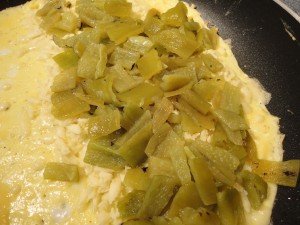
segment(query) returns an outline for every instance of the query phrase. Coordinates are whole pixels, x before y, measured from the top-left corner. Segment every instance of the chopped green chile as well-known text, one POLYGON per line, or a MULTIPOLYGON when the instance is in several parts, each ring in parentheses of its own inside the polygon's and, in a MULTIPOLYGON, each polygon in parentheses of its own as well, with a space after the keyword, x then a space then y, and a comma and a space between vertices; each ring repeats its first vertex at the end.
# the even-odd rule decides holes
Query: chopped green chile
POLYGON ((186 101, 181 98, 179 98, 179 101, 174 103, 174 106, 179 110, 185 113, 193 119, 193 120, 197 125, 210 130, 214 129, 215 124, 214 123, 213 119, 210 115, 206 116, 205 116, 200 113, 186 102, 186 101))
POLYGON ((184 27, 189 30, 192 31, 198 31, 200 27, 200 26, 198 22, 196 22, 192 19, 193 20, 184 23, 184 27))
POLYGON ((86 163, 91 164, 91 165, 101 167, 115 170, 119 170, 124 169, 124 168, 126 164, 125 160, 119 155, 117 151, 100 143, 97 142, 97 140, 91 140, 88 145, 86 153, 83 161, 86 163))
POLYGON ((247 153, 245 148, 244 147, 244 146, 237 145, 233 144, 227 144, 227 150, 232 154, 236 156, 240 161, 240 162, 244 161, 247 156, 247 153))
POLYGON ((161 15, 161 19, 163 22, 164 23, 169 26, 179 27, 184 24, 183 23, 187 21, 187 9, 183 2, 179 2, 175 7, 170 9, 161 15))
POLYGON ((177 56, 170 56, 167 54, 163 54, 161 57, 162 62, 166 65, 169 70, 173 70, 177 69, 181 67, 185 67, 188 63, 190 59, 184 59, 177 56))
POLYGON ((235 189, 231 188, 227 188, 227 189, 217 193, 217 203, 218 207, 219 215, 222 225, 246 225, 244 210, 239 192, 235 189))
POLYGON ((243 145, 243 139, 242 135, 241 130, 233 130, 228 127, 225 123, 221 123, 221 125, 223 128, 229 140, 233 143, 240 146, 243 145))
POLYGON ((146 110, 139 118, 138 117, 134 124, 132 124, 131 128, 123 135, 119 138, 115 144, 118 146, 122 146, 124 144, 136 133, 140 130, 143 126, 151 121, 151 115, 150 111, 146 110))
POLYGON ((153 123, 149 122, 146 124, 129 139, 119 148, 119 152, 127 162, 130 166, 135 167, 139 165, 145 161, 147 157, 145 153, 145 149, 149 140, 152 135, 152 124, 153 123))
POLYGON ((125 0, 111 0, 109 1, 105 1, 104 5, 104 9, 106 13, 110 14, 111 16, 122 17, 130 17, 132 13, 132 3, 130 3, 125 0))
POLYGON ((147 220, 131 220, 129 221, 128 221, 122 224, 125 225, 156 225, 151 222, 147 220))
POLYGON ((104 7, 104 5, 106 1, 100 0, 77 0, 76 2, 76 6, 86 5, 91 6, 95 6, 99 8, 99 9, 103 9, 104 7))
POLYGON ((132 20, 128 20, 130 21, 122 21, 113 23, 112 25, 107 28, 107 33, 111 41, 113 41, 117 44, 120 44, 124 42, 130 37, 136 35, 137 35, 143 32, 143 26, 136 21, 132 20))
POLYGON ((149 179, 148 174, 144 173, 142 169, 140 168, 135 168, 127 170, 124 180, 124 182, 123 180, 125 186, 131 188, 135 190, 139 190, 146 191, 148 187, 150 182, 150 177, 149 179))
MULTIPOLYGON (((181 26, 178 30, 182 33, 186 35, 188 37, 193 40, 196 40, 196 36, 195 33, 187 29, 183 26, 181 26)), ((198 44, 197 47, 199 46, 198 44)))
POLYGON ((181 186, 175 196, 170 206, 170 208, 167 213, 166 212, 167 217, 174 217, 179 216, 180 211, 186 207, 190 207, 194 209, 198 209, 199 207, 203 206, 203 202, 201 200, 197 190, 196 184, 194 182, 190 182, 186 184, 181 186))
POLYGON ((128 37, 127 43, 126 41, 123 45, 123 48, 133 51, 135 51, 143 55, 147 52, 153 47, 153 43, 152 42, 148 37, 140 36, 133 36, 129 38, 128 37))
POLYGON ((67 69, 72 67, 77 66, 77 65, 79 58, 77 54, 75 53, 73 49, 68 49, 70 48, 66 49, 65 50, 65 51, 61 53, 60 53, 53 57, 53 60, 63 69, 67 69))
POLYGON ((138 218, 138 213, 140 208, 141 208, 145 195, 145 191, 133 190, 135 191, 133 191, 129 193, 118 201, 118 210, 122 219, 133 219, 138 218))
POLYGON ((109 73, 112 77, 113 83, 112 85, 115 90, 119 93, 122 93, 134 88, 144 82, 143 78, 136 76, 129 75, 127 71, 119 64, 116 65, 112 67, 108 68, 107 69, 107 73, 109 73))
POLYGON ((178 112, 174 113, 174 110, 170 115, 168 119, 167 118, 167 122, 169 122, 171 124, 179 124, 182 120, 182 115, 178 112))
POLYGON ((216 73, 222 70, 224 66, 223 65, 216 57, 216 56, 213 55, 209 53, 202 53, 201 56, 201 58, 206 66, 211 72, 216 73))
POLYGON ((120 113, 118 109, 112 109, 108 107, 103 107, 100 112, 99 115, 91 117, 88 121, 88 132, 90 137, 95 138, 105 136, 121 128, 120 123, 120 113))
POLYGON ((169 221, 166 217, 162 216, 155 216, 152 218, 152 222, 156 225, 168 225, 169 223, 169 221))
POLYGON ((53 39, 54 43, 59 47, 64 48, 72 48, 74 45, 77 39, 77 36, 76 35, 66 38, 61 38, 55 35, 54 34, 53 39))
POLYGON ((187 90, 191 89, 194 84, 194 83, 192 80, 191 82, 184 86, 178 89, 173 91, 167 92, 164 93, 164 96, 168 98, 177 96, 182 94, 187 90))
POLYGON ((74 95, 80 99, 81 100, 89 104, 90 105, 101 107, 103 107, 104 103, 103 99, 92 95, 86 94, 82 91, 82 88, 76 88, 74 92, 74 95))
POLYGON ((161 215, 160 214, 168 203, 171 198, 174 194, 174 190, 176 186, 176 183, 173 178, 172 178, 165 176, 154 176, 151 180, 150 185, 146 192, 144 200, 138 214, 140 218, 146 218, 154 216, 161 215))
POLYGON ((187 132, 192 134, 201 132, 201 130, 203 130, 200 126, 196 124, 192 118, 185 113, 183 112, 181 112, 181 124, 183 131, 187 132))
POLYGON ((162 100, 161 100, 153 114, 153 121, 152 119, 153 127, 153 132, 156 133, 160 130, 162 125, 166 122, 173 110, 173 106, 171 102, 166 98, 162 98, 162 100))
POLYGON ((58 29, 60 29, 67 32, 75 32, 76 29, 80 27, 80 21, 79 19, 74 13, 70 12, 63 12, 61 16, 61 20, 54 24, 54 27, 58 29))
POLYGON ((211 142, 211 144, 219 147, 223 147, 228 141, 227 135, 222 127, 223 126, 219 123, 217 123, 215 127, 215 129, 212 135, 211 142))
POLYGON ((92 28, 87 27, 83 29, 83 32, 76 36, 74 37, 76 37, 78 41, 82 41, 83 43, 87 45, 90 43, 99 44, 99 43, 106 44, 108 43, 103 41, 108 38, 108 37, 105 31, 104 32, 105 25, 103 24, 99 24, 94 28, 90 29, 92 28))
POLYGON ((217 189, 214 180, 213 176, 208 166, 204 160, 200 158, 194 158, 188 161, 190 166, 191 172, 195 181, 198 192, 201 199, 205 205, 211 205, 216 203, 217 201, 216 195, 217 193, 217 189))
POLYGON ((219 31, 215 28, 208 29, 206 28, 201 28, 198 32, 197 36, 197 40, 200 46, 199 49, 201 51, 209 50, 210 49, 216 50, 218 48, 219 44, 219 37, 217 33, 219 31))
POLYGON ((52 113, 55 117, 59 119, 63 119, 72 118, 80 115, 85 112, 89 112, 90 108, 89 104, 88 104, 77 97, 76 97, 72 91, 73 90, 68 90, 66 91, 59 92, 57 93, 53 93, 51 97, 52 107, 52 113))
POLYGON ((138 76, 143 79, 144 82, 144 80, 140 75, 140 73, 136 65, 134 65, 132 69, 128 71, 128 74, 132 76, 138 76))
POLYGON ((208 210, 208 209, 200 207, 198 210, 197 208, 197 210, 190 207, 185 207, 180 213, 180 217, 183 222, 184 225, 207 225, 221 225, 220 221, 217 215, 213 212, 208 210))
MULTIPOLYGON (((101 29, 98 26, 93 29, 87 28, 86 28, 79 34, 68 38, 64 41, 67 46, 72 46, 74 50, 81 58, 88 45, 93 44, 98 45, 99 43, 101 44, 105 44, 102 40, 107 38, 106 33, 101 29)), ((107 44, 105 49, 108 55, 110 53, 109 50, 109 44, 107 44)))
POLYGON ((198 157, 203 157, 203 156, 208 159, 207 163, 208 163, 212 173, 217 180, 229 185, 230 186, 234 184, 236 179, 236 177, 234 173, 236 169, 239 165, 240 163, 237 157, 232 154, 226 150, 218 147, 215 147, 206 142, 201 141, 197 139, 191 144, 190 148, 193 153, 198 157))
MULTIPOLYGON (((106 136, 101 137, 96 139, 91 139, 91 140, 100 145, 105 147, 112 148, 114 149, 113 145, 117 138, 119 138, 120 134, 117 130, 116 132, 114 132, 106 136)), ((97 109, 95 112, 96 113, 97 109)))
POLYGON ((248 134, 246 140, 245 139, 246 144, 245 147, 247 152, 247 156, 246 160, 249 164, 253 170, 258 164, 259 159, 258 159, 256 143, 255 142, 250 134, 248 134))
POLYGON ((113 17, 97 7, 96 5, 90 4, 81 4, 83 5, 78 5, 76 8, 76 12, 77 12, 82 23, 87 25, 91 27, 95 27, 100 23, 108 23, 113 21, 114 19, 113 17))
POLYGON ((219 119, 221 123, 223 123, 230 129, 234 131, 239 130, 244 130, 248 129, 248 127, 244 118, 238 114, 235 113, 230 111, 226 111, 221 109, 215 109, 213 113, 219 119))
POLYGON ((110 57, 109 63, 113 64, 114 65, 120 65, 126 69, 130 70, 133 66, 139 59, 140 58, 140 54, 138 52, 123 48, 119 47, 116 47, 110 57))
POLYGON ((184 225, 179 217, 167 218, 164 216, 156 216, 151 219, 153 220, 151 220, 154 225, 184 225))
POLYGON ((184 140, 172 130, 171 130, 166 137, 165 140, 160 143, 157 147, 153 155, 155 156, 162 157, 169 157, 173 150, 174 146, 183 146, 184 144, 184 140))
POLYGON ((57 5, 51 9, 43 16, 42 21, 40 25, 46 32, 50 34, 54 34, 61 37, 62 36, 64 36, 67 32, 63 30, 59 29, 55 27, 56 24, 61 21, 62 17, 61 13, 62 14, 60 9, 55 7, 61 7, 61 5, 57 5))
POLYGON ((128 91, 123 93, 117 94, 118 99, 122 102, 128 103, 131 104, 135 104, 139 106, 147 106, 155 102, 155 100, 160 99, 163 95, 163 93, 161 89, 156 85, 148 83, 143 83, 128 91))
POLYGON ((141 74, 145 79, 149 79, 153 76, 161 72, 163 68, 163 66, 159 56, 158 57, 158 52, 154 49, 153 49, 148 52, 142 57, 137 61, 137 65, 139 70, 141 74))
POLYGON ((200 96, 195 93, 195 92, 191 90, 187 90, 181 95, 183 99, 196 109, 201 113, 204 114, 204 115, 208 113, 211 107, 210 104, 203 100, 202 100, 200 96))
POLYGON ((161 175, 171 177, 177 182, 175 183, 180 183, 179 179, 176 173, 172 164, 171 160, 167 158, 163 158, 152 156, 151 155, 148 159, 148 167, 147 172, 151 178, 155 176, 161 175))
POLYGON ((165 25, 157 16, 159 13, 158 11, 154 9, 150 9, 148 12, 144 22, 144 32, 147 36, 151 37, 151 36, 156 34, 164 29, 165 25))
POLYGON ((281 162, 264 160, 259 160, 255 167, 254 166, 253 172, 257 174, 263 178, 264 180, 268 182, 291 187, 296 187, 297 183, 298 175, 299 177, 300 160, 290 160, 281 162))
POLYGON ((226 167, 232 172, 234 172, 240 164, 239 159, 228 151, 224 149, 219 147, 213 146, 207 142, 202 141, 198 138, 192 143, 191 148, 191 150, 197 155, 201 154, 205 157, 219 166, 226 167))
MULTIPOLYGON (((89 43, 88 40, 83 39, 79 38, 78 38, 73 45, 74 52, 77 54, 81 57, 86 49, 89 43)), ((78 37, 80 35, 79 33, 78 37)))
POLYGON ((184 67, 173 70, 166 74, 162 77, 161 87, 163 90, 168 92, 177 90, 189 84, 190 82, 195 80, 196 78, 196 69, 194 64, 188 64, 190 65, 184 67))
POLYGON ((107 59, 107 55, 106 46, 101 44, 94 44, 92 43, 87 46, 81 58, 79 59, 78 64, 78 71, 77 69, 78 76, 84 78, 97 79, 104 76, 104 71, 106 67, 107 59))
POLYGON ((125 106, 123 112, 121 119, 121 126, 127 130, 129 130, 135 123, 135 122, 143 113, 144 112, 142 108, 138 106, 131 104, 129 104, 125 106))
POLYGON ((178 29, 172 28, 174 29, 167 29, 160 32, 150 37, 156 43, 162 46, 172 53, 174 53, 183 58, 187 58, 191 56, 194 53, 198 46, 198 44, 196 41, 185 34, 181 33, 178 29))
POLYGON ((108 77, 103 78, 96 80, 86 79, 81 82, 83 88, 86 93, 97 98, 102 99, 103 102, 110 104, 118 104, 118 101, 116 96, 114 92, 113 91, 113 80, 114 80, 112 76, 110 76, 108 77))
POLYGON ((239 175, 242 185, 245 189, 247 192, 247 196, 253 209, 258 210, 262 204, 263 202, 267 197, 268 186, 267 184, 262 178, 255 174, 249 171, 245 170, 243 170, 239 175))
POLYGON ((61 9, 62 7, 62 2, 58 0, 51 0, 47 2, 42 8, 37 11, 36 15, 42 17, 46 16, 48 13, 52 13, 51 12, 54 8, 61 9))
POLYGON ((184 132, 181 125, 180 124, 176 124, 173 126, 173 130, 177 135, 178 136, 182 138, 183 138, 185 145, 187 143, 185 139, 184 138, 184 132))
POLYGON ((74 68, 72 68, 62 72, 54 78, 51 88, 52 91, 54 92, 58 92, 70 90, 75 88, 76 86, 76 69, 74 68))
MULTIPOLYGON (((207 161, 207 163, 209 166, 209 168, 214 177, 216 181, 222 184, 225 184, 229 186, 233 186, 234 185, 236 181, 236 177, 234 173, 233 173, 225 167, 221 167, 218 165, 217 165, 211 161, 207 161)), ((217 186, 217 183, 216 184, 217 186)))
POLYGON ((205 65, 204 63, 202 64, 201 62, 201 66, 200 64, 197 75, 199 81, 200 79, 200 83, 202 81, 213 81, 210 79, 214 78, 214 73, 209 70, 205 65))
POLYGON ((221 80, 200 80, 198 83, 193 86, 193 91, 194 91, 204 100, 208 102, 214 101, 213 100, 222 89, 224 84, 221 80))
POLYGON ((182 94, 183 93, 187 90, 190 90, 194 84, 194 81, 191 81, 191 82, 181 88, 178 89, 174 91, 165 92, 164 95, 164 96, 168 98, 173 97, 175 97, 182 94))
POLYGON ((154 154, 155 151, 158 145, 162 143, 166 138, 169 133, 172 129, 170 125, 167 123, 165 123, 160 126, 160 129, 157 130, 150 139, 146 147, 145 152, 148 157, 149 157, 154 154))
POLYGON ((236 87, 232 85, 227 82, 225 82, 224 87, 221 94, 221 97, 219 105, 220 108, 226 111, 230 111, 236 113, 236 114, 240 114, 241 112, 241 93, 238 87, 236 87))
POLYGON ((230 142, 232 142, 234 147, 240 149, 233 150, 233 152, 235 152, 239 155, 239 159, 243 158, 247 156, 247 152, 243 148, 244 141, 247 143, 246 137, 245 138, 242 134, 243 131, 238 130, 234 131, 229 128, 224 124, 220 123, 218 123, 215 130, 213 134, 212 141, 213 145, 219 146, 222 147, 231 145, 230 142))
POLYGON ((79 174, 78 167, 75 165, 62 163, 51 162, 47 163, 43 174, 45 180, 46 179, 57 181, 77 182, 79 181, 79 174))
POLYGON ((189 183, 191 180, 191 176, 189 167, 186 154, 184 150, 184 146, 183 144, 181 145, 173 144, 172 147, 173 147, 173 151, 169 153, 173 167, 177 175, 180 180, 182 185, 189 183))

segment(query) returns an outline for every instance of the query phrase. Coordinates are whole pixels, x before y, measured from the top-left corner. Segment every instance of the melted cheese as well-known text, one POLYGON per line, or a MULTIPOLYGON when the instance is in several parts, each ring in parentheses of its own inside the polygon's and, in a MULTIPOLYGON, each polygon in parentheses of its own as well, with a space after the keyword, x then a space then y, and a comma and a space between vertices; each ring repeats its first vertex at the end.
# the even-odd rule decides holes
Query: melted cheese
MULTIPOLYGON (((53 78, 60 71, 51 57, 61 51, 53 42, 51 37, 45 34, 39 27, 39 21, 35 14, 36 10, 44 3, 40 0, 35 0, 21 6, 5 10, 0 13, 0 182, 8 186, 11 205, 9 214, 10 224, 100 224, 120 224, 117 211, 114 202, 123 191, 121 184, 125 172, 117 175, 111 171, 86 165, 82 161, 86 148, 87 141, 84 137, 85 129, 85 119, 58 121, 51 115, 50 88, 53 78), (82 179, 76 184, 63 183, 44 180, 42 175, 44 166, 49 161, 72 163, 79 165, 82 179)), ((259 157, 265 159, 282 160, 282 142, 283 136, 279 133, 278 119, 269 114, 265 106, 270 98, 257 81, 251 79, 241 71, 228 45, 221 41, 221 47, 217 51, 207 52, 219 58, 226 68, 223 74, 226 79, 235 85, 241 87, 244 100, 244 111, 250 127, 250 132, 258 147, 259 157)), ((276 185, 269 185, 269 196, 259 211, 252 210, 244 195, 244 204, 247 211, 247 220, 250 225, 267 225, 270 220, 270 216, 276 192, 276 185)), ((165 11, 176 4, 178 0, 130 0, 133 4, 133 9, 143 17, 149 9, 155 8, 161 11, 165 11)), ((189 6, 189 15, 199 22, 202 26, 206 26, 197 11, 189 6)), ((0 200, 0 210, 4 207, 0 200)), ((200 134, 207 139, 206 134, 200 134)))
MULTIPOLYGON (((103 217, 108 225, 117 213, 111 212, 112 205, 120 190, 110 189, 111 184, 120 183, 120 175, 113 174, 113 172, 83 164, 82 160, 85 152, 87 140, 84 139, 84 120, 77 120, 57 121, 51 114, 50 88, 54 76, 58 74, 59 69, 51 57, 61 51, 53 42, 51 36, 46 35, 39 27, 39 22, 35 14, 36 10, 44 3, 40 1, 33 1, 25 5, 5 10, 0 13, 0 88, 0 105, 8 105, 0 111, 0 181, 10 186, 11 197, 10 220, 11 224, 98 224, 103 217), (50 161, 72 163, 81 166, 82 180, 77 184, 71 184, 44 180, 42 175, 45 164, 50 161), (101 198, 105 198, 100 205, 101 198)), ((114 224, 119 224, 117 219, 114 224)))

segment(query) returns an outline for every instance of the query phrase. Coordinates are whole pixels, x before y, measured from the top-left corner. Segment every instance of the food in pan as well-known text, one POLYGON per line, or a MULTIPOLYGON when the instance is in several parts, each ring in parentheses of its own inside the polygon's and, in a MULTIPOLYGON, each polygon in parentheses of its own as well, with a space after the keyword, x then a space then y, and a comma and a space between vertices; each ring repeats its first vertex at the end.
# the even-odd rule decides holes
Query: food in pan
POLYGON ((208 225, 265 225, 269 223, 277 185, 296 186, 299 169, 299 160, 282 161, 282 135, 279 131, 278 118, 270 115, 265 106, 271 97, 257 81, 248 77, 239 67, 228 45, 219 35, 217 28, 208 26, 193 7, 181 1, 147 0, 82 0, 72 1, 52 0, 48 1, 34 0, 24 5, 0 12, 0 65, 1 71, 0 90, 0 141, 0 199, 1 224, 62 224, 187 225, 199 224, 208 225))

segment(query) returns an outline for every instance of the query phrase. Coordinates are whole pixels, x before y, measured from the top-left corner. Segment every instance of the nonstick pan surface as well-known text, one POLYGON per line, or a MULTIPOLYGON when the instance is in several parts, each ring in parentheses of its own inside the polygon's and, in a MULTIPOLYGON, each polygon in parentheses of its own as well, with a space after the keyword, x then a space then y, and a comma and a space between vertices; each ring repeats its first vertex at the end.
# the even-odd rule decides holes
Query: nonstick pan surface
MULTIPOLYGON (((225 39, 231 39, 233 51, 238 61, 241 68, 251 77, 257 78, 262 84, 268 92, 272 93, 272 99, 267 107, 272 114, 280 117, 281 132, 285 134, 284 147, 285 151, 284 156, 284 160, 300 158, 300 53, 300 23, 282 8, 274 2, 270 0, 190 0, 189 2, 194 4, 205 19, 218 27, 220 35, 225 39)), ((297 188, 279 187, 275 206, 273 210, 272 217, 273 225, 296 225, 300 224, 300 191, 299 182, 297 188)), ((2 0, 0 3, 0 10, 26 2, 26 0, 2 0)))

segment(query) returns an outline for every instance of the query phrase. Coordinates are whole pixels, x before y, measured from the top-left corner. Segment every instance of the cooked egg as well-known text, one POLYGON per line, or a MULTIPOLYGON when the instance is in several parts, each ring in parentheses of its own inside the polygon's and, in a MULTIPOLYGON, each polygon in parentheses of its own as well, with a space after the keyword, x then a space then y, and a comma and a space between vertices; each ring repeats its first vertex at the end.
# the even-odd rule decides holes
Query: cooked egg
MULTIPOLYGON (((118 174, 106 169, 96 168, 83 163, 87 142, 85 138, 85 119, 72 119, 61 121, 54 118, 51 113, 50 89, 53 79, 60 70, 51 57, 62 50, 54 44, 51 36, 47 35, 39 26, 40 21, 35 15, 36 11, 45 3, 41 0, 34 0, 24 5, 8 9, 0 12, 0 155, 0 187, 5 186, 10 201, 9 220, 11 225, 28 224, 121 224, 115 203, 123 191, 121 184, 125 172, 118 174), (43 180, 43 169, 48 161, 56 161, 80 165, 81 179, 79 183, 73 184, 43 180)), ((242 72, 228 45, 222 40, 220 49, 208 53, 220 59, 225 68, 224 78, 242 89, 245 116, 250 126, 250 132, 258 147, 258 153, 260 158, 278 161, 282 159, 282 144, 283 136, 279 131, 278 119, 268 112, 265 106, 271 97, 256 80, 250 78, 242 72)), ((268 197, 259 211, 252 210, 245 197, 244 202, 247 213, 248 224, 255 225, 267 225, 270 221, 270 217, 276 193, 277 186, 269 184, 268 197)), ((143 17, 149 9, 155 8, 162 12, 176 5, 177 0, 130 0, 133 4, 133 10, 143 17)), ((189 16, 201 24, 205 24, 197 11, 189 6, 189 16)), ((185 134, 186 139, 192 139, 199 136, 204 140, 209 140, 208 132, 203 131, 195 135, 185 134)), ((8 213, 4 210, 7 206, 6 201, 0 201, 0 212, 8 213)))

